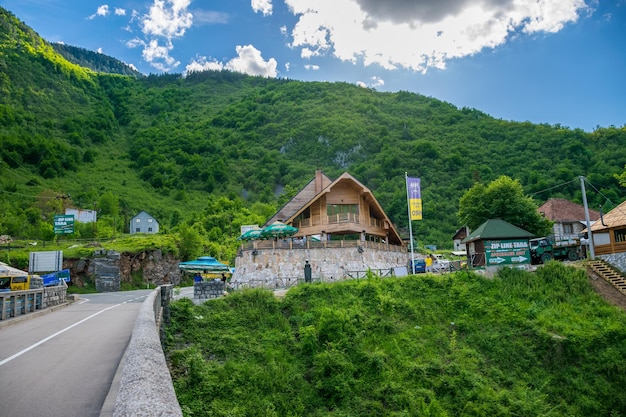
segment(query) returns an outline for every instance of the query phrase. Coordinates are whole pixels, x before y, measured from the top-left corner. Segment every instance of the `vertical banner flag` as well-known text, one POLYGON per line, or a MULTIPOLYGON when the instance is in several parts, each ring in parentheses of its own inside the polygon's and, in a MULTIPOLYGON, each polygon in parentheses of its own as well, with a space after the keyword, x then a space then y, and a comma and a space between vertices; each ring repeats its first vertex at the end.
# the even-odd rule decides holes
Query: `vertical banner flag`
POLYGON ((407 177, 407 193, 409 201, 410 220, 422 220, 422 203, 420 185, 420 178, 407 177))

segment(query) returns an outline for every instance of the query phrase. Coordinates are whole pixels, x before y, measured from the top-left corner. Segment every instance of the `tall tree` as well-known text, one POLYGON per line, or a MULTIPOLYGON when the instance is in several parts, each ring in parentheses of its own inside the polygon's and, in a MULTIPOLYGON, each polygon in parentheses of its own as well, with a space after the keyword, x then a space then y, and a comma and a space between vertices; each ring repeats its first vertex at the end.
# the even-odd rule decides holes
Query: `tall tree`
POLYGON ((537 203, 530 197, 525 195, 521 184, 518 180, 514 180, 507 176, 501 176, 486 186, 480 183, 476 184, 465 193, 460 199, 458 216, 462 223, 466 225, 471 229, 475 229, 486 220, 496 218, 504 220, 538 236, 544 236, 550 232, 551 224, 549 220, 540 215, 537 203))

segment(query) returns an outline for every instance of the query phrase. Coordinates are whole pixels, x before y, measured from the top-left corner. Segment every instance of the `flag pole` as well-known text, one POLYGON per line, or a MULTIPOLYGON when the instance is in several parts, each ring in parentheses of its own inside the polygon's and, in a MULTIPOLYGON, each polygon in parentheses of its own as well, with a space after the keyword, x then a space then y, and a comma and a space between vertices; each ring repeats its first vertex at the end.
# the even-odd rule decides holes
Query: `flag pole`
POLYGON ((410 250, 411 254, 410 263, 412 271, 412 274, 415 274, 414 253, 413 235, 412 230, 411 210, 410 205, 410 200, 408 182, 408 175, 405 171, 405 186, 407 194, 407 201, 408 217, 410 237, 410 250))

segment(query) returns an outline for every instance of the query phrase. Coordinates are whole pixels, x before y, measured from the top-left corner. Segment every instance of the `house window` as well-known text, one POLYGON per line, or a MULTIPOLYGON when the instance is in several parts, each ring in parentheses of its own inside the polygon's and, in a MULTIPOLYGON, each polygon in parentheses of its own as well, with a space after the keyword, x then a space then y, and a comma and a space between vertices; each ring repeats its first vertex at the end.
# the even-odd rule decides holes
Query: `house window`
POLYGON ((617 243, 621 243, 626 242, 626 229, 619 229, 614 231, 614 236, 616 244, 617 243))
POLYGON ((138 217, 136 220, 136 223, 140 223, 141 221, 140 217, 139 219, 138 217))
POLYGON ((563 224, 563 230, 564 234, 573 234, 574 232, 573 228, 573 224, 569 223, 565 223, 567 224, 563 224))
POLYGON ((148 219, 148 223, 152 223, 153 219, 149 218, 151 219, 148 219))
POLYGON ((152 232, 152 227, 149 227, 148 230, 148 232, 152 232))
POLYGON ((327 206, 327 215, 330 216, 342 214, 358 214, 358 204, 332 204, 327 206))
POLYGON ((141 231, 140 228, 136 228, 136 232, 140 232, 141 231))

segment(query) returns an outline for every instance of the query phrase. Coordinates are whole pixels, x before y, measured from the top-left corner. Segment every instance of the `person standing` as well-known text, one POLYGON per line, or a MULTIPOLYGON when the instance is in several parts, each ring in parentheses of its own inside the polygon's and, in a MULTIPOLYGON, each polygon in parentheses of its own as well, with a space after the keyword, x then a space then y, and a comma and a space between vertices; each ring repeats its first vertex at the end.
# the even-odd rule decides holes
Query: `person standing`
POLYGON ((429 254, 425 259, 425 272, 428 273, 432 272, 433 257, 429 254))

